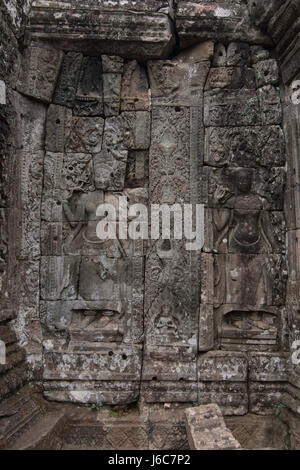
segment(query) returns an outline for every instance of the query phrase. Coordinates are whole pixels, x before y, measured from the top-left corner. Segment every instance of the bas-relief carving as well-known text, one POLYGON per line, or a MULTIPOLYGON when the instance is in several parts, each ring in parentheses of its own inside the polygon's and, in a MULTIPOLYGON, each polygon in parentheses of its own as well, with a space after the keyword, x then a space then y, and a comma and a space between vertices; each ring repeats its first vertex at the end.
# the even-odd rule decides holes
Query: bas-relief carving
MULTIPOLYGON (((257 94, 255 90, 246 90, 220 90, 206 91, 204 94, 204 120, 205 126, 244 126, 257 125, 261 124, 260 108, 257 94)), ((271 118, 267 124, 278 124, 278 122, 273 122, 271 118)), ((268 99, 262 95, 261 102, 268 99)), ((266 123, 264 118, 263 123, 266 123)))
POLYGON ((150 111, 150 103, 149 86, 146 71, 137 61, 133 60, 126 63, 124 67, 124 73, 122 81, 121 96, 121 111, 150 111))
POLYGON ((75 99, 73 111, 74 115, 81 116, 102 116, 104 111, 103 98, 103 87, 102 68, 100 59, 97 57, 84 57, 79 77, 78 86, 75 99))
POLYGON ((226 188, 218 186, 215 193, 215 198, 219 200, 220 206, 226 205, 229 209, 218 208, 212 209, 212 216, 214 227, 214 248, 217 252, 246 253, 276 253, 282 251, 283 247, 278 246, 273 234, 268 203, 265 199, 252 192, 252 184, 253 174, 252 170, 246 169, 239 169, 234 172, 232 176, 229 177, 235 186, 235 194, 231 193, 226 193, 226 188))
POLYGON ((263 166, 261 167, 283 166, 285 162, 285 146, 282 128, 278 126, 258 127, 254 126, 252 127, 238 127, 232 128, 210 127, 206 129, 205 144, 205 163, 216 167, 231 166, 252 167, 263 166))
MULTIPOLYGON (((226 60, 220 58, 206 80, 209 68, 207 60, 150 61, 149 68, 152 96, 151 146, 148 84, 144 68, 135 61, 125 62, 122 81, 123 59, 105 56, 101 59, 73 53, 66 53, 52 106, 48 110, 41 234, 41 322, 45 341, 55 341, 54 347, 45 353, 46 378, 54 381, 49 396, 70 400, 77 386, 67 382, 78 379, 77 366, 85 382, 84 390, 98 396, 93 389, 99 380, 119 380, 124 393, 130 396, 133 377, 122 368, 117 378, 106 371, 121 365, 119 357, 110 365, 100 359, 91 359, 91 353, 113 356, 120 345, 141 343, 143 339, 143 304, 145 299, 145 340, 142 393, 146 401, 197 401, 196 347, 203 352, 216 348, 249 351, 271 351, 278 346, 280 323, 278 308, 284 301, 284 264, 282 256, 285 229, 281 210, 284 181, 284 145, 279 116, 281 106, 276 88, 271 88, 274 100, 263 96, 266 86, 277 84, 275 63, 256 50, 257 61, 256 78, 262 88, 258 101, 251 68, 249 46, 234 44, 224 49, 226 60), (143 201, 142 185, 147 193, 148 174, 148 151, 150 203, 197 202, 201 176, 208 184, 209 217, 212 223, 207 250, 213 252, 202 255, 201 276, 198 254, 186 252, 181 244, 174 241, 150 244, 146 260, 146 291, 144 300, 143 244, 131 246, 125 241, 101 242, 96 235, 96 208, 101 202, 114 200, 116 195, 127 195, 128 187, 138 190, 132 198, 139 202, 143 201), (206 168, 200 172, 204 131, 201 112, 204 81, 212 88, 222 83, 227 90, 206 92, 204 117, 206 128, 205 164, 215 168, 206 168), (240 70, 239 83, 233 83, 231 70, 240 70), (263 78, 269 63, 272 72, 269 78, 263 78), (181 77, 189 79, 184 91, 181 77), (203 288, 199 305, 199 279, 203 288), (56 343, 60 340, 70 339, 71 343, 56 343), (242 96, 240 86, 246 86, 242 96)), ((231 409, 234 414, 244 412, 246 392, 241 384, 239 391, 234 378, 223 390, 228 399, 235 397, 231 409)), ((208 396, 220 397, 222 391, 202 378, 199 385, 201 400, 208 396)), ((110 389, 117 402, 118 394, 111 383, 102 386, 107 402, 110 389)), ((129 369, 135 361, 130 359, 129 369)))
POLYGON ((150 80, 152 103, 155 106, 202 106, 203 88, 209 69, 209 61, 201 61, 197 63, 187 63, 174 60, 172 61, 148 61, 148 69, 150 80))
POLYGON ((73 107, 79 79, 81 67, 83 59, 83 55, 79 53, 71 52, 67 52, 64 56, 59 77, 57 83, 53 98, 53 103, 62 106, 73 107))
POLYGON ((51 102, 63 55, 63 53, 54 49, 50 49, 42 47, 29 47, 24 54, 22 66, 17 85, 17 89, 22 93, 36 99, 47 103, 51 102))
POLYGON ((217 208, 221 207, 228 208, 233 208, 233 203, 241 204, 245 196, 238 196, 246 192, 242 190, 241 186, 247 186, 247 197, 253 199, 255 193, 255 199, 265 199, 265 209, 274 210, 283 210, 283 199, 286 177, 285 169, 282 167, 273 167, 269 169, 265 168, 258 168, 254 171, 246 168, 226 168, 225 169, 204 167, 205 172, 208 196, 208 206, 217 208))

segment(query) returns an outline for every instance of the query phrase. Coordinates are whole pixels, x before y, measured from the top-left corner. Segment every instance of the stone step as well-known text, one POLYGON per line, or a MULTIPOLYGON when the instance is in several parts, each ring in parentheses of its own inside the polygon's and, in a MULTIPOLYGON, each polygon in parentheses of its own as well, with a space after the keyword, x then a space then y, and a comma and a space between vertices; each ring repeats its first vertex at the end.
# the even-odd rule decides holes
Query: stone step
POLYGON ((63 412, 59 410, 49 411, 42 415, 35 424, 31 426, 28 430, 17 439, 12 444, 7 447, 7 450, 57 450, 61 449, 63 441, 63 430, 65 422, 65 417, 63 412))
POLYGON ((5 449, 21 435, 25 433, 40 417, 45 412, 45 408, 42 402, 36 398, 32 390, 29 386, 25 386, 12 396, 2 401, 0 405, 0 449, 5 449))

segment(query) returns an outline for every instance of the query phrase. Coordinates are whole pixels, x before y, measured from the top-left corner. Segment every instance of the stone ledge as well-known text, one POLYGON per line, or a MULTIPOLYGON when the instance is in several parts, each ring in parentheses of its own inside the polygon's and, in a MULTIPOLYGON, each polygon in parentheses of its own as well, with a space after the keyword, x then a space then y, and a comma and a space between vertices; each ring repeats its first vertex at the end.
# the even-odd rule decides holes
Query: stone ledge
POLYGON ((162 2, 162 7, 158 9, 156 2, 138 2, 134 8, 132 2, 128 1, 121 7, 112 5, 108 2, 98 2, 91 6, 80 5, 78 9, 78 3, 74 1, 66 3, 58 2, 44 2, 34 1, 27 29, 27 39, 35 39, 56 42, 62 49, 81 51, 91 54, 117 54, 122 56, 146 59, 167 57, 171 52, 175 43, 172 27, 172 10, 167 6, 168 2, 162 2))

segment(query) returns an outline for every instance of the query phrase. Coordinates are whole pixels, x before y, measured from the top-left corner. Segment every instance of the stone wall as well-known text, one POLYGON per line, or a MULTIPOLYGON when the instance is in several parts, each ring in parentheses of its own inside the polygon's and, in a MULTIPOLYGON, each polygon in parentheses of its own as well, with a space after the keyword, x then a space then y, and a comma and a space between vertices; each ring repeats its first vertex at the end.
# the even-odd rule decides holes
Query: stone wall
POLYGON ((10 242, 10 228, 14 210, 10 190, 16 184, 12 169, 17 158, 18 148, 16 134, 13 130, 13 125, 17 112, 15 104, 13 88, 15 84, 15 77, 21 54, 22 36, 24 32, 24 17, 28 12, 29 2, 3 1, 0 7, 0 31, 1 37, 0 60, 0 156, 1 160, 0 171, 0 213, 1 221, 0 262, 1 289, 0 300, 1 304, 0 317, 0 337, 5 346, 5 355, 0 366, 0 399, 4 399, 21 387, 27 380, 25 353, 18 345, 16 335, 12 330, 9 323, 16 315, 14 296, 13 291, 14 287, 13 278, 14 251, 13 246, 10 242))
MULTIPOLYGON (((9 264, 8 285, 3 323, 6 333, 11 317, 20 343, 25 347, 32 381, 43 385, 44 396, 50 400, 86 403, 124 404, 132 402, 200 404, 217 403, 228 417, 248 414, 271 415, 282 403, 288 407, 295 448, 299 439, 296 425, 299 412, 299 368, 290 358, 299 336, 298 161, 299 106, 291 102, 291 84, 300 76, 297 68, 298 40, 298 23, 299 3, 294 0, 266 3, 239 0, 223 2, 139 1, 112 2, 88 0, 79 6, 76 1, 47 2, 34 0, 26 31, 22 61, 8 94, 11 104, 0 106, 2 126, 8 137, 13 116, 14 141, 7 138, 2 154, 11 156, 7 182, 3 186, 10 199, 3 203, 3 227, 9 227, 9 264), (130 204, 205 204, 205 239, 202 251, 187 251, 182 240, 148 242, 117 239, 100 243, 96 235, 96 207, 103 201, 117 206, 119 195, 130 204)), ((19 63, 16 28, 8 18, 7 38, 12 37, 14 60, 8 56, 6 73, 19 63)), ((19 20, 11 3, 9 11, 17 25, 19 20)), ((2 244, 4 272, 7 246, 2 244)))

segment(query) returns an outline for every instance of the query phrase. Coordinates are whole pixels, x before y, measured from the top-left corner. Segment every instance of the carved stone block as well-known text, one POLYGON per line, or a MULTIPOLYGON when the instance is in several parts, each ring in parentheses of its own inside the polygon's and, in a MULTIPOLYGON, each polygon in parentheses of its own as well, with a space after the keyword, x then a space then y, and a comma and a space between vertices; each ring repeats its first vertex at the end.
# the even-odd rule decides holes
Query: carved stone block
POLYGON ((199 355, 198 360, 198 380, 201 382, 244 382, 247 380, 248 372, 248 363, 247 354, 240 352, 211 351, 210 352, 199 355))
POLYGON ((44 189, 42 197, 41 212, 41 220, 49 222, 61 222, 63 219, 63 208, 62 204, 65 198, 63 191, 59 189, 44 189))
POLYGON ((196 450, 234 450, 241 449, 240 445, 226 426, 221 410, 217 405, 213 404, 190 408, 185 409, 186 425, 190 448, 196 450))
POLYGON ((152 380, 150 381, 142 381, 141 386, 141 396, 146 403, 186 403, 197 402, 197 381, 160 381, 152 380))
POLYGON ((64 153, 55 153, 47 151, 45 155, 44 162, 44 182, 43 186, 45 190, 58 189, 63 189, 63 179, 62 172, 63 174, 64 153))
POLYGON ((205 169, 208 186, 208 199, 210 207, 236 208, 242 210, 244 206, 248 209, 257 210, 260 205, 260 210, 264 209, 279 210, 283 210, 283 198, 286 176, 284 168, 276 167, 268 168, 259 168, 255 170, 250 168, 223 168, 225 169, 209 168, 205 169))
POLYGON ((241 42, 233 42, 228 45, 227 50, 227 65, 230 66, 240 66, 238 65, 246 66, 250 65, 250 49, 249 44, 241 42))
POLYGON ((63 50, 71 40, 73 48, 91 56, 98 56, 99 52, 113 56, 122 56, 142 59, 167 57, 172 51, 175 44, 172 21, 173 9, 173 3, 161 2, 157 6, 157 1, 140 1, 136 3, 128 0, 121 4, 117 3, 110 3, 109 1, 88 3, 84 23, 81 15, 78 15, 78 5, 77 0, 73 0, 65 4, 62 10, 59 1, 48 4, 35 3, 31 11, 28 33, 32 39, 41 39, 50 41, 55 40, 63 50))
POLYGON ((129 151, 127 161, 125 181, 125 186, 131 188, 139 187, 143 186, 147 183, 149 174, 149 151, 129 151))
POLYGON ((21 70, 17 85, 18 91, 31 97, 47 103, 51 102, 62 59, 63 53, 60 51, 53 49, 33 46, 25 50, 25 52, 21 70))
POLYGON ((44 300, 60 300, 58 299, 71 300, 76 299, 78 294, 78 281, 80 262, 80 257, 70 256, 59 257, 57 256, 52 256, 50 257, 41 257, 41 298, 44 300))
POLYGON ((211 350, 214 346, 214 310, 212 305, 202 304, 200 305, 199 326, 199 337, 198 341, 199 343, 198 350, 202 352, 211 350))
POLYGON ((271 306, 278 305, 283 305, 285 297, 286 269, 283 257, 280 255, 251 255, 241 254, 221 255, 215 255, 215 302, 219 304, 231 304, 260 306, 267 305, 271 306))
POLYGON ((68 333, 72 319, 72 313, 73 301, 66 300, 46 301, 42 300, 40 303, 40 319, 43 332, 44 347, 48 348, 52 348, 55 339, 64 339, 68 333))
POLYGON ((120 109, 120 105, 121 85, 122 75, 118 73, 103 73, 103 89, 104 113, 106 117, 113 116, 118 116, 120 109))
POLYGON ((75 381, 70 382, 63 380, 48 380, 44 382, 44 395, 46 399, 52 401, 88 404, 102 403, 109 405, 126 405, 129 403, 134 403, 138 400, 140 383, 138 380, 128 380, 124 381, 116 380, 91 380, 89 377, 87 380, 75 381))
MULTIPOLYGON (((189 449, 184 421, 184 407, 187 405, 170 405, 168 409, 162 406, 164 405, 156 406, 152 404, 149 407, 149 449, 153 450, 184 449, 189 449)), ((169 387, 169 392, 170 396, 172 392, 169 387)), ((175 383, 169 385, 174 387, 175 383)))
POLYGON ((181 62, 175 59, 172 61, 148 61, 148 70, 150 81, 152 105, 157 106, 196 106, 202 104, 203 90, 209 68, 209 62, 205 61, 195 63, 181 62))
POLYGON ((150 111, 150 103, 149 86, 146 71, 136 60, 126 62, 124 69, 124 73, 122 81, 121 96, 121 111, 150 111))
POLYGON ((283 403, 285 395, 284 390, 284 384, 279 382, 271 383, 273 382, 250 382, 249 387, 249 412, 251 413, 263 415, 274 415, 274 410, 278 404, 283 403))
POLYGON ((214 259, 212 254, 206 253, 202 253, 201 256, 201 303, 205 305, 206 304, 212 305, 214 302, 214 259))
POLYGON ((104 127, 104 120, 100 117, 96 118, 86 117, 73 117, 70 124, 68 131, 65 135, 66 135, 66 141, 65 148, 66 152, 83 153, 92 154, 100 152, 102 147, 102 139, 104 127))
POLYGON ((274 352, 274 353, 265 352, 257 353, 254 352, 249 354, 249 377, 251 381, 262 382, 284 382, 288 381, 288 364, 289 354, 287 353, 274 352))
POLYGON ((250 198, 247 200, 248 208, 244 212, 240 206, 235 209, 206 209, 207 217, 206 238, 205 247, 217 253, 247 253, 251 254, 285 253, 285 245, 286 229, 285 225, 284 214, 280 212, 261 210, 251 210, 251 203, 250 198))
POLYGON ((82 62, 74 106, 74 110, 73 108, 74 115, 81 116, 96 116, 103 115, 103 82, 101 60, 97 57, 84 57, 82 62))
POLYGON ((248 411, 248 399, 247 382, 206 382, 198 381, 198 404, 203 405, 214 403, 217 404, 221 408, 223 416, 232 416, 245 415, 248 411))
MULTIPOLYGON (((168 360, 168 355, 165 351, 164 360, 157 360, 150 358, 144 357, 143 364, 143 373, 142 377, 143 381, 162 382, 168 381, 171 382, 196 382, 197 378, 196 367, 196 359, 188 361, 172 361, 168 360)), ((166 402, 168 401, 164 396, 163 400, 166 402)))
POLYGON ((211 68, 207 79, 205 87, 205 91, 206 91, 218 88, 235 89, 245 88, 248 89, 256 89, 255 78, 254 72, 251 68, 241 67, 217 67, 215 68, 211 68))
MULTIPOLYGON (((247 126, 260 124, 260 112, 259 105, 256 93, 254 90, 242 90, 238 91, 224 90, 210 91, 204 93, 204 124, 207 126, 239 126, 243 125, 247 126)), ((273 122, 263 122, 267 124, 273 124, 273 122)))
POLYGON ((129 149, 147 149, 150 144, 150 120, 148 112, 141 111, 137 112, 124 112, 121 116, 108 118, 106 120, 102 152, 94 155, 95 184, 98 189, 111 190, 122 190, 124 186, 125 180, 127 157, 129 149))
POLYGON ((206 129, 205 146, 205 163, 214 166, 222 166, 226 165, 233 166, 249 167, 264 166, 270 167, 275 166, 283 166, 285 163, 285 145, 283 132, 280 126, 254 126, 252 127, 237 127, 233 128, 215 127, 210 127, 206 129))
POLYGON ((124 59, 120 57, 116 56, 103 55, 101 56, 102 62, 103 73, 116 73, 121 74, 123 73, 124 59))
POLYGON ((64 107, 51 104, 49 107, 47 114, 46 129, 46 151, 51 152, 57 153, 64 152, 66 135, 68 134, 68 126, 70 122, 72 113, 70 109, 64 107))
POLYGON ((256 64, 261 61, 264 61, 270 58, 270 52, 266 49, 264 47, 257 45, 253 45, 255 46, 250 46, 251 54, 251 62, 252 64, 256 64))
MULTIPOLYGON (((229 42, 230 41, 248 41, 252 42, 255 36, 255 41, 260 42, 266 39, 259 30, 252 25, 250 21, 247 5, 238 1, 227 1, 223 9, 218 2, 187 1, 180 0, 177 4, 176 15, 176 28, 180 41, 181 48, 184 48, 194 43, 209 39, 229 42)), ((234 44, 236 50, 240 44, 235 42, 234 44)))
POLYGON ((215 312, 216 321, 218 325, 218 335, 222 349, 231 350, 254 351, 271 351, 278 348, 280 319, 279 310, 275 307, 259 307, 255 308, 247 305, 221 305, 215 312))
MULTIPOLYGON (((190 203, 192 199, 192 183, 191 179, 197 178, 197 172, 198 168, 195 162, 195 173, 190 174, 190 152, 192 151, 190 147, 190 134, 195 150, 198 150, 199 141, 197 139, 199 133, 192 134, 192 130, 190 126, 191 118, 191 109, 187 108, 159 107, 155 107, 152 111, 152 117, 150 159, 149 175, 150 181, 150 197, 152 203, 165 203, 172 204, 176 201, 190 203)), ((195 120, 194 124, 197 129, 197 133, 201 124, 195 115, 195 120)), ((198 158, 198 154, 192 156, 198 158)))
POLYGON ((300 280, 300 267, 299 263, 300 257, 299 259, 300 251, 299 253, 300 247, 300 230, 299 229, 293 230, 288 231, 287 236, 288 252, 289 274, 289 279, 292 281, 296 281, 300 280))
POLYGON ((75 99, 78 84, 80 76, 80 72, 83 59, 82 54, 75 52, 69 52, 64 55, 61 69, 56 88, 54 94, 53 99, 53 103, 64 106, 73 107, 75 99))
POLYGON ((127 345, 115 343, 93 343, 91 350, 91 343, 71 343, 68 349, 56 348, 55 343, 50 350, 45 349, 44 354, 44 379, 53 380, 77 380, 80 375, 80 380, 85 381, 93 380, 108 381, 112 380, 119 381, 139 381, 141 370, 141 346, 137 345, 127 345))
MULTIPOLYGON (((92 191, 95 189, 94 182, 94 174, 93 159, 91 154, 85 153, 65 153, 64 158, 62 173, 62 185, 63 189, 68 191, 71 193, 74 191, 84 191, 82 192, 92 191)), ((92 144, 98 145, 93 139, 92 140, 92 144)))
POLYGON ((281 124, 282 120, 282 108, 279 89, 271 85, 265 85, 258 90, 258 96, 260 108, 261 119, 261 123, 265 125, 281 124))
POLYGON ((43 151, 27 153, 30 148, 24 142, 24 148, 20 156, 21 209, 20 218, 21 231, 19 235, 21 238, 18 253, 18 257, 23 258, 34 258, 40 255, 40 224, 42 185, 42 171, 44 154, 43 151))
POLYGON ((214 53, 212 62, 212 66, 215 67, 226 67, 227 65, 227 50, 225 45, 221 43, 216 43, 214 46, 214 53))
POLYGON ((62 256, 62 242, 63 236, 62 231, 63 231, 61 222, 52 223, 46 222, 42 222, 41 227, 41 256, 62 256))
POLYGON ((276 59, 270 59, 268 60, 264 60, 260 61, 254 65, 255 74, 256 78, 256 83, 258 88, 267 85, 278 85, 279 81, 279 70, 276 59))

